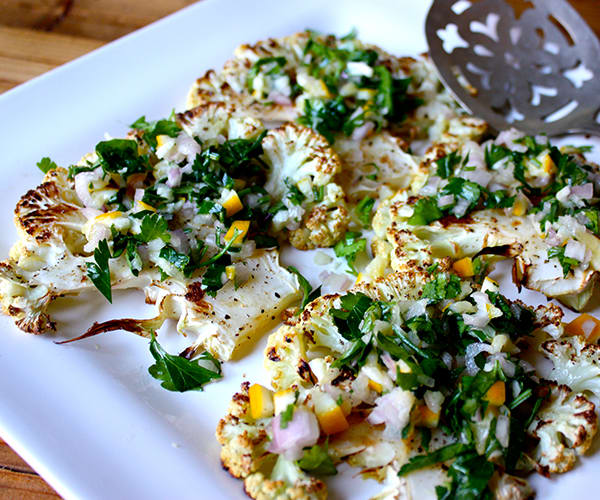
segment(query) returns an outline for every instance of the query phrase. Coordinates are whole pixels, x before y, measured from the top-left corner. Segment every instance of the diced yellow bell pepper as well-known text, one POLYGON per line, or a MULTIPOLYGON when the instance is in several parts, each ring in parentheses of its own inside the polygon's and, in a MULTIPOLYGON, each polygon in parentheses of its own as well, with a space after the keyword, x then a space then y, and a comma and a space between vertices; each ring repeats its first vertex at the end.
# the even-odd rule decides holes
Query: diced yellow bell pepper
POLYGON ((327 435, 335 434, 343 431, 349 428, 349 424, 342 409, 336 405, 335 407, 325 413, 318 413, 317 416, 322 431, 327 435))
POLYGON ((590 343, 596 343, 600 335, 600 320, 586 313, 585 312, 572 321, 564 326, 565 333, 568 335, 576 335, 583 336, 590 343))
POLYGON ((317 391, 312 394, 316 416, 322 431, 327 435, 335 434, 344 431, 350 427, 343 410, 329 394, 317 391))
POLYGON ((514 202, 512 213, 516 216, 521 216, 525 214, 527 210, 527 202, 523 199, 519 198, 514 202))
POLYGON ((549 154, 546 154, 543 159, 542 162, 543 169, 546 173, 550 174, 554 172, 556 169, 556 167, 552 159, 549 154))
POLYGON ((233 246, 241 246, 250 226, 250 221, 235 220, 232 224, 227 232, 225 236, 225 241, 228 243, 234 236, 236 228, 240 232, 233 242, 233 246))
POLYGON ((169 136, 167 135, 157 135, 156 138, 157 143, 157 147, 160 147, 164 145, 165 141, 169 139, 169 136))
POLYGON ((466 257, 454 262, 452 266, 454 270, 461 278, 465 278, 474 276, 474 272, 472 260, 470 257, 466 257))
POLYGON ((237 193, 238 192, 233 191, 230 197, 221 205, 225 208, 227 216, 231 216, 243 209, 243 205, 237 193))
POLYGON ((432 412, 426 404, 419 404, 415 409, 414 421, 415 425, 428 427, 433 428, 437 427, 439 423, 440 414, 432 412))
POLYGON ((228 279, 232 281, 235 280, 236 273, 236 269, 234 265, 230 265, 225 267, 225 272, 228 279))
POLYGON ((121 211, 113 211, 105 213, 99 215, 95 217, 95 221, 99 222, 105 220, 114 219, 119 217, 123 214, 122 213, 121 211))
POLYGON ((146 203, 141 200, 138 200, 137 202, 139 206, 142 210, 146 210, 154 212, 156 212, 156 209, 152 206, 146 203))
POLYGON ((272 416, 274 411, 273 396, 272 391, 259 384, 253 384, 249 389, 250 412, 253 419, 258 419, 272 416))
POLYGON ((381 394, 382 390, 383 391, 383 385, 371 379, 369 379, 368 382, 368 386, 373 390, 381 394))
POLYGON ((293 404, 295 401, 295 392, 292 388, 278 391, 273 395, 273 399, 275 415, 279 414, 287 408, 289 404, 293 404))
POLYGON ((484 399, 494 406, 499 406, 503 405, 506 399, 505 383, 502 381, 496 381, 488 390, 484 397, 484 399))

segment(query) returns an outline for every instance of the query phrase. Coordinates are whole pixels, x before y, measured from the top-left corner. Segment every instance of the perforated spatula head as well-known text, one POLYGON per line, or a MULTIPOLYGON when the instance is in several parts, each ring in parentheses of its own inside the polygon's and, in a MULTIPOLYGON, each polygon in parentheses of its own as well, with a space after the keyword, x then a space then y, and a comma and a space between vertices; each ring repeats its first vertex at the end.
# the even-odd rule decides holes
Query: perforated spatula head
POLYGON ((510 5, 503 0, 434 0, 426 21, 426 34, 431 57, 437 68, 443 81, 463 106, 473 114, 482 118, 498 131, 513 126, 527 133, 555 135, 584 132, 600 135, 600 44, 594 33, 574 9, 564 0, 522 0, 522 13, 518 16, 510 5))

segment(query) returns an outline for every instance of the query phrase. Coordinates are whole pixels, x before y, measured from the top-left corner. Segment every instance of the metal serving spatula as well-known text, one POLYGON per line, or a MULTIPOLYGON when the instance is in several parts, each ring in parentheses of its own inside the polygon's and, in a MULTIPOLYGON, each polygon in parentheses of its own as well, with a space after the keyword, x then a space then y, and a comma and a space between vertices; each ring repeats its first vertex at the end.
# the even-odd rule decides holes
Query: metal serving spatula
POLYGON ((592 133, 600 136, 600 43, 590 28, 566 0, 521 0, 521 15, 517 16, 514 9, 503 0, 434 0, 426 21, 426 34, 431 57, 437 68, 444 83, 467 110, 485 120, 498 131, 513 126, 529 134, 545 133, 551 135, 570 133, 592 133))

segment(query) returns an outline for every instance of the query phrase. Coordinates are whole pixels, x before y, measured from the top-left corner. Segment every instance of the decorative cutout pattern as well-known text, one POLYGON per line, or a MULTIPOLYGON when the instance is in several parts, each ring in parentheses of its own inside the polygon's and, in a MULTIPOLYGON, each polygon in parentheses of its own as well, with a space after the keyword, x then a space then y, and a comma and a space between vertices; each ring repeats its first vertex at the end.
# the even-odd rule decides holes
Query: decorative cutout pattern
POLYGON ((512 125, 526 132, 537 134, 543 132, 552 135, 570 132, 587 132, 600 133, 600 127, 596 119, 600 109, 600 43, 592 31, 574 9, 564 0, 524 0, 518 15, 504 0, 435 0, 427 17, 426 32, 431 54, 443 80, 462 104, 499 131, 512 125))

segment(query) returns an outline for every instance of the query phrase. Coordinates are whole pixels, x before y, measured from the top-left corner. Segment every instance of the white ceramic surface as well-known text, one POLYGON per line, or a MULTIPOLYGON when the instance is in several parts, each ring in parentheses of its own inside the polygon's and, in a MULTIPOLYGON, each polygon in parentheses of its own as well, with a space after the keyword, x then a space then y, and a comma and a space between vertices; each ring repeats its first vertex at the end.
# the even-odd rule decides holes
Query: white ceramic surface
MULTIPOLYGON (((20 332, 7 317, 0 318, 0 433, 63 497, 91 499, 244 498, 240 482, 232 480, 220 467, 214 429, 230 398, 245 376, 261 380, 264 339, 243 359, 225 365, 225 380, 208 386, 204 392, 169 393, 146 373, 152 361, 146 340, 119 331, 65 346, 54 345, 52 336, 35 337, 20 332)), ((169 114, 172 108, 182 109, 188 86, 208 68, 221 66, 236 45, 270 36, 281 36, 308 28, 342 34, 357 26, 361 38, 397 54, 416 54, 426 49, 422 23, 430 1, 402 0, 328 0, 277 1, 205 0, 0 96, 0 150, 2 154, 0 193, 0 256, 6 256, 16 236, 11 213, 20 195, 40 182, 42 175, 34 165, 42 156, 50 156, 59 164, 68 165, 93 148, 105 132, 118 137, 140 114, 155 119, 169 114)), ((152 314, 140 293, 116 293, 113 307, 97 295, 58 300, 52 311, 59 322, 59 338, 69 338, 82 332, 95 320, 152 314)), ((558 481, 536 480, 542 498, 562 498, 580 492, 585 498, 596 482, 592 467, 600 465, 600 458, 595 456, 558 481)), ((332 498, 366 498, 378 485, 350 478, 355 474, 347 468, 331 482, 332 498)), ((315 281, 310 258, 298 264, 291 253, 284 255, 315 281)), ((172 323, 160 332, 169 345, 177 344, 172 323)))

